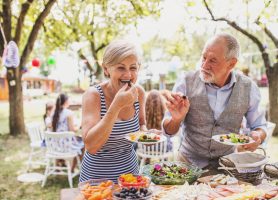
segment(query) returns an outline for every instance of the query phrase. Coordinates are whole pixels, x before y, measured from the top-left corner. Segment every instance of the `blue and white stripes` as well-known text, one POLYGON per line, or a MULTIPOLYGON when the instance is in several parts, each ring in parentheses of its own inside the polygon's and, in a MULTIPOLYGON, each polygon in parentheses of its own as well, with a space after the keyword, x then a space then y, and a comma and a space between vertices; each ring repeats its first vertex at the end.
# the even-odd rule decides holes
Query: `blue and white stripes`
MULTIPOLYGON (((139 120, 139 102, 134 103, 135 110, 135 114, 133 118, 129 120, 125 121, 116 121, 109 138, 105 145, 97 152, 97 154, 93 155, 86 151, 82 161, 80 177, 79 181, 81 182, 85 181, 89 179, 95 179, 106 178, 111 180, 117 183, 117 178, 122 174, 129 173, 138 174, 139 171, 137 157, 135 151, 131 142, 124 138, 125 135, 129 133, 138 131, 140 129, 139 120)), ((98 84, 96 87, 100 94, 101 100, 101 117, 105 116, 106 110, 105 98, 101 88, 98 84)))

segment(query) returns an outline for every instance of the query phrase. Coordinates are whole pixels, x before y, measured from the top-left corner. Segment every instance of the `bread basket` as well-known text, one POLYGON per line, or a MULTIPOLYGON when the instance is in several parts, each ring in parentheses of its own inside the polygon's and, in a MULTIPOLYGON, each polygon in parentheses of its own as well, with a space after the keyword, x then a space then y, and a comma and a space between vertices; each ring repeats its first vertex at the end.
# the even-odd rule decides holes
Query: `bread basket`
POLYGON ((233 153, 219 158, 219 165, 220 165, 219 169, 223 169, 225 171, 229 174, 237 178, 238 180, 251 183, 255 185, 260 184, 261 181, 263 177, 263 171, 262 167, 267 163, 267 157, 264 155, 252 152, 241 152, 237 153, 233 153))

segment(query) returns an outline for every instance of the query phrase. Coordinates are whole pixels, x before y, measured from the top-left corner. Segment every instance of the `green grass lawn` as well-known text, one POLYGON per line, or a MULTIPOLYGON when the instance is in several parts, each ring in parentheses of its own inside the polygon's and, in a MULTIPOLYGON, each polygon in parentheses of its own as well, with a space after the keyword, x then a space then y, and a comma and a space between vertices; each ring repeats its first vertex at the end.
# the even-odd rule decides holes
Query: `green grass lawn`
MULTIPOLYGON (((0 136, 0 157, 1 161, 0 166, 0 199, 3 200, 50 200, 59 199, 59 194, 61 189, 69 187, 67 179, 67 176, 50 176, 46 183, 46 187, 42 188, 40 183, 22 183, 17 181, 17 176, 26 172, 27 167, 26 162, 28 158, 28 154, 30 150, 28 137, 25 135, 14 138, 9 136, 0 136)), ((43 173, 45 168, 38 168, 31 171, 34 172, 43 173)), ((77 187, 78 179, 76 176, 74 179, 74 186, 77 187)))
MULTIPOLYGON (((67 176, 50 176, 44 188, 41 188, 40 183, 26 184, 17 181, 17 176, 26 172, 28 155, 30 151, 29 143, 29 139, 27 135, 22 135, 17 137, 13 137, 8 135, 9 130, 8 125, 9 107, 8 103, 2 101, 0 104, 0 175, 0 200, 50 200, 59 199, 60 191, 63 188, 69 188, 67 176)), ((45 105, 49 100, 54 101, 58 94, 54 94, 50 96, 46 96, 28 101, 24 101, 24 115, 25 123, 36 121, 43 123, 43 115, 45 111, 45 105)), ((74 101, 81 101, 81 95, 74 95, 70 94, 70 99, 74 101)), ((44 173, 44 168, 33 169, 32 172, 44 173)), ((77 187, 78 181, 78 176, 74 180, 74 186, 77 187)))

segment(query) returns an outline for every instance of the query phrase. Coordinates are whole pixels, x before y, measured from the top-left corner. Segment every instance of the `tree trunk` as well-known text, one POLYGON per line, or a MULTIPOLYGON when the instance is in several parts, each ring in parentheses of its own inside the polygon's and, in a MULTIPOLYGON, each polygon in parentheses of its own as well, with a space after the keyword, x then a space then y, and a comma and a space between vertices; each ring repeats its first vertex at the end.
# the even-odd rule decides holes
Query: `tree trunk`
POLYGON ((96 70, 95 75, 97 79, 101 79, 102 77, 102 69, 99 63, 100 62, 96 62, 95 67, 96 65, 96 70))
POLYGON ((269 118, 271 122, 276 123, 276 127, 273 133, 274 137, 278 135, 278 77, 278 63, 275 63, 269 70, 269 72, 267 76, 268 77, 269 85, 269 118))
POLYGON ((19 68, 13 69, 15 68, 12 68, 7 71, 7 76, 9 91, 9 101, 10 105, 9 114, 9 122, 10 134, 14 136, 25 132, 24 118, 23 103, 22 87, 21 82, 21 76, 19 68))
MULTIPOLYGON (((21 56, 19 66, 15 69, 10 69, 7 74, 7 78, 9 87, 9 99, 10 107, 9 126, 11 135, 15 135, 20 134, 25 132, 24 118, 23 105, 23 97, 21 81, 21 67, 26 65, 28 57, 32 51, 33 47, 38 35, 38 33, 45 19, 49 13, 52 7, 56 0, 49 0, 45 6, 44 10, 40 14, 36 20, 31 31, 29 36, 25 47, 21 56)), ((24 23, 20 23, 22 27, 24 23)), ((33 1, 29 1, 30 3, 33 1)))

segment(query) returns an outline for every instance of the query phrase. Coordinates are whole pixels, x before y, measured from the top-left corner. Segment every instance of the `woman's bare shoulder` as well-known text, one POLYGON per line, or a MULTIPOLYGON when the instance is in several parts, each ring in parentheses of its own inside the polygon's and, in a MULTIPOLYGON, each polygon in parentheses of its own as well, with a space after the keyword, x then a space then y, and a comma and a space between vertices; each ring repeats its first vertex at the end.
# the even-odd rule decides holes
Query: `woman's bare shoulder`
POLYGON ((100 99, 100 95, 98 91, 95 87, 91 87, 87 89, 83 95, 83 102, 86 101, 95 101, 96 99, 100 99))
POLYGON ((144 88, 140 85, 136 85, 136 87, 138 91, 139 95, 144 95, 145 93, 145 92, 144 88))

